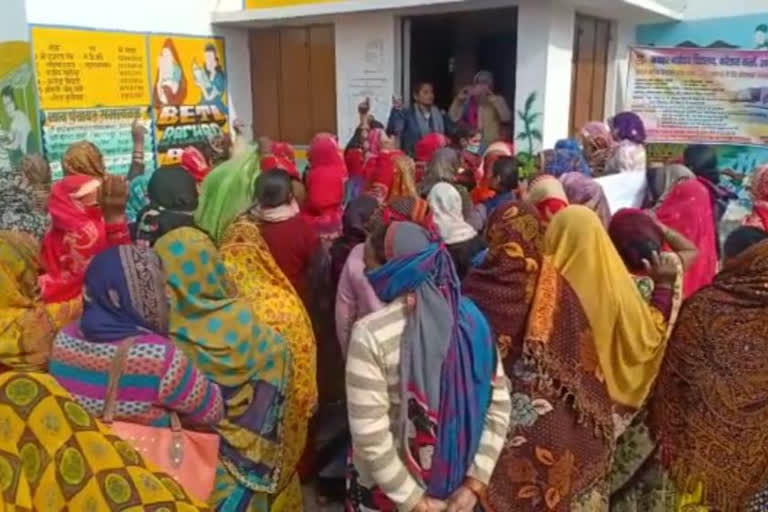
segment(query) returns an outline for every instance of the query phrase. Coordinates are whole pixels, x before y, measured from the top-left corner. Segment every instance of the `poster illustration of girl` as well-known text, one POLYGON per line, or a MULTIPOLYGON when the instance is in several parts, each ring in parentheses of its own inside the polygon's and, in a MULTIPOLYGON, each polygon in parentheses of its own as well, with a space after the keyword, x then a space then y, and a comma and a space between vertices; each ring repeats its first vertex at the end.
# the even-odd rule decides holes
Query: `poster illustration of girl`
POLYGON ((195 83, 201 90, 201 105, 209 105, 216 106, 219 111, 226 116, 228 112, 223 96, 226 92, 227 88, 227 79, 224 71, 221 65, 215 44, 210 43, 205 46, 204 53, 204 60, 202 68, 196 61, 193 64, 193 75, 195 83))
POLYGON ((178 53, 172 41, 169 37, 164 43, 158 60, 156 78, 153 91, 154 104, 159 106, 166 105, 181 105, 185 101, 187 90, 186 78, 182 68, 178 53))

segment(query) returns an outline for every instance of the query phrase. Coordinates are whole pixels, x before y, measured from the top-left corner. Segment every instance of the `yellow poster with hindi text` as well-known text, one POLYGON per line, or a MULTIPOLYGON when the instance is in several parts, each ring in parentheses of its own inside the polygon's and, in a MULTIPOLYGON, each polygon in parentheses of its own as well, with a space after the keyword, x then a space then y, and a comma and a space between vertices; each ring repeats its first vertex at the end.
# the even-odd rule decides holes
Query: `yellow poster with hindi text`
POLYGON ((33 27, 31 32, 40 104, 41 109, 64 109, 135 106, 149 104, 150 99, 147 72, 146 35, 122 32, 111 32, 49 27, 33 27))

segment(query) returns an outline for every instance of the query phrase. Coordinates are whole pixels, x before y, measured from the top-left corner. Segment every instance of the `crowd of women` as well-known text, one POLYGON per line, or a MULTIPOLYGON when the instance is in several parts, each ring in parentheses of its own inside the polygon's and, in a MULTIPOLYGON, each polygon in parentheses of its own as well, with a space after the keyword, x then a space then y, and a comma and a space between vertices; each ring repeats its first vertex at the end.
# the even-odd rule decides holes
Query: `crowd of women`
MULTIPOLYGON (((230 147, 226 140, 213 140, 209 151, 187 148, 179 165, 143 175, 142 130, 134 129, 136 147, 129 179, 110 175, 98 148, 85 140, 70 147, 62 161, 65 177, 52 184, 47 161, 29 156, 15 173, 0 176, 0 488, 3 503, 16 510, 199 510, 303 511, 301 487, 341 457, 347 511, 580 511, 767 510, 768 501, 768 345, 763 321, 768 310, 768 166, 756 170, 752 182, 754 210, 720 247, 718 224, 729 196, 719 184, 716 156, 708 146, 690 146, 682 162, 654 168, 646 163, 643 122, 631 112, 586 125, 577 139, 560 141, 531 162, 518 161, 510 144, 495 140, 504 130, 490 124, 492 78, 478 73, 476 86, 440 122, 429 91, 420 86, 407 113, 399 105, 388 130, 360 107, 360 126, 344 151, 333 134, 318 134, 308 148, 308 168, 300 173, 292 146, 262 137, 257 145, 230 147), (648 192, 642 208, 614 211, 596 176, 643 172, 648 192), (329 438, 320 432, 339 407, 343 419, 329 438), (149 429, 150 447, 130 435, 131 425, 149 429)), ((319 488, 321 500, 334 498, 331 486, 319 488)))

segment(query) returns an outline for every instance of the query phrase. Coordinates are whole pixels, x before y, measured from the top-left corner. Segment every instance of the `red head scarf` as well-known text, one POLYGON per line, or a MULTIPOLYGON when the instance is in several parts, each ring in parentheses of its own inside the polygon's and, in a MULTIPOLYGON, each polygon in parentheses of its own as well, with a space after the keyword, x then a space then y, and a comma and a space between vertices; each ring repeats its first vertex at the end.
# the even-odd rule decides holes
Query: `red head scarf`
POLYGON ((654 220, 644 211, 636 208, 625 208, 620 210, 612 217, 608 229, 610 237, 629 270, 636 273, 641 273, 644 269, 642 259, 649 260, 651 250, 661 251, 664 243, 664 235, 662 230, 654 220))
POLYGON ((75 298, 81 293, 82 283, 87 266, 93 256, 107 247, 106 229, 101 210, 98 206, 86 206, 78 198, 84 193, 98 188, 99 181, 92 177, 81 175, 66 176, 53 186, 49 200, 48 207, 52 222, 51 227, 43 239, 41 249, 41 261, 44 271, 40 279, 43 302, 62 302, 75 298))
POLYGON ((288 173, 292 179, 301 181, 301 176, 295 162, 295 151, 292 145, 285 142, 271 142, 268 147, 268 151, 264 152, 264 157, 261 159, 260 166, 262 170, 280 169, 288 173))
POLYGON ((701 288, 711 283, 716 273, 718 264, 717 238, 714 221, 713 203, 708 186, 697 179, 690 179, 679 183, 672 188, 662 203, 656 210, 656 216, 663 224, 683 235, 698 248, 698 256, 692 266, 686 271, 684 279, 684 297, 687 298, 701 288))
POLYGON ((182 151, 181 161, 181 165, 194 179, 197 184, 200 184, 211 170, 211 168, 202 152, 194 146, 189 146, 182 151))
POLYGON ((568 200, 562 185, 558 179, 550 175, 540 175, 531 181, 528 191, 527 200, 537 208, 545 225, 547 225, 555 214, 569 205, 568 200))
POLYGON ((444 134, 438 133, 430 133, 418 141, 415 146, 415 158, 416 162, 426 164, 430 162, 434 154, 437 150, 448 146, 450 142, 448 138, 444 134))
POLYGON ((306 175, 307 199, 304 205, 304 215, 324 234, 340 233, 343 210, 344 189, 347 177, 347 170, 342 153, 334 136, 330 134, 319 134, 313 138, 308 151, 308 157, 310 168, 306 175))

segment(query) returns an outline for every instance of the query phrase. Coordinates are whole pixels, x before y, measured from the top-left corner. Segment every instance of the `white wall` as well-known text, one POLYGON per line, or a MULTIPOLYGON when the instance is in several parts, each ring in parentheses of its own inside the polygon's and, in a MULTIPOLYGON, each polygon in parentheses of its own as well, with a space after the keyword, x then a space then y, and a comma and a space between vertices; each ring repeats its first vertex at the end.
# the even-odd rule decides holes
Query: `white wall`
POLYGON ((373 116, 385 124, 391 108, 391 101, 396 87, 395 58, 395 16, 391 13, 358 13, 336 17, 335 31, 337 110, 338 133, 341 144, 345 144, 353 134, 359 120, 357 105, 366 98, 370 98, 373 116))
MULTIPOLYGON (((219 0, 26 0, 27 16, 29 24, 42 24, 116 30, 194 35, 224 35, 226 42, 226 64, 228 77, 230 120, 240 118, 251 125, 252 113, 249 56, 247 33, 246 29, 213 27, 210 22, 211 14, 219 0)), ((2 0, 4 7, 9 0, 2 0)))
MULTIPOLYGON (((570 109, 572 59, 575 9, 553 3, 551 0, 541 0, 537 2, 527 2, 520 5, 518 13, 518 42, 515 111, 523 110, 525 102, 531 92, 536 92, 537 100, 534 106, 534 111, 543 113, 538 127, 543 135, 543 147, 552 147, 557 140, 568 136, 570 109)), ((523 128, 518 117, 515 121, 517 133, 523 128)), ((518 150, 528 150, 522 142, 517 142, 518 150)))
POLYGON ((28 31, 27 26, 24 0, 2 0, 2 17, 0 17, 0 40, 5 41, 24 41, 28 40, 28 31))

